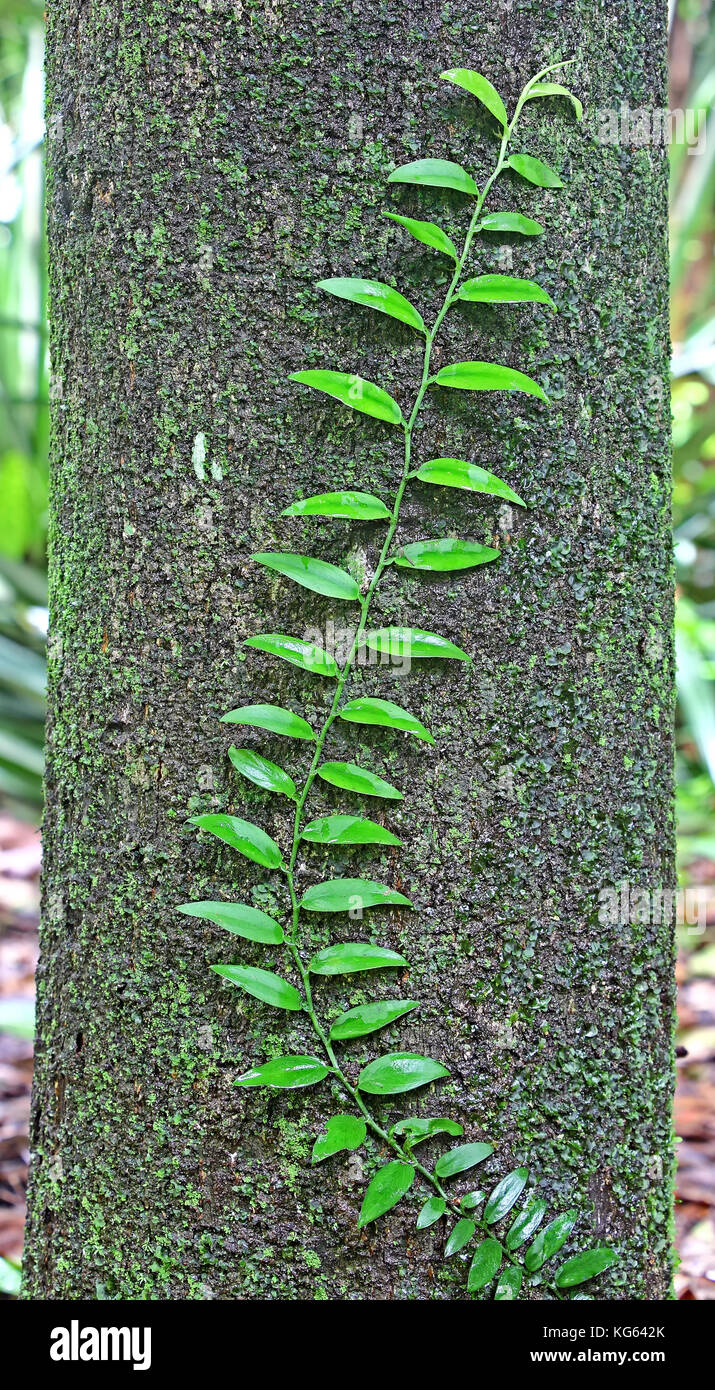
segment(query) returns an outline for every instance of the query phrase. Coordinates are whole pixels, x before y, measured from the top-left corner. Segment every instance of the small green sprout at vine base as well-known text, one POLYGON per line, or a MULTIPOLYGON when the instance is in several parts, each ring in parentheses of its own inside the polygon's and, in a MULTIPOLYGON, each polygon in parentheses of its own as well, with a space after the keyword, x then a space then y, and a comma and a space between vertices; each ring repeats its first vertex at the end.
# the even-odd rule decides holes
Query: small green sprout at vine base
POLYGON ((324 748, 335 720, 402 732, 432 744, 433 736, 414 714, 387 700, 362 696, 346 700, 346 690, 362 646, 395 660, 469 661, 469 654, 441 635, 409 627, 370 628, 372 601, 387 566, 431 572, 465 572, 499 558, 496 550, 466 539, 427 539, 393 549, 403 496, 411 480, 525 505, 510 485, 473 462, 444 457, 412 463, 413 431, 426 395, 432 389, 517 392, 549 404, 539 382, 509 366, 483 361, 456 362, 429 374, 433 346, 447 312, 457 302, 555 307, 550 295, 535 281, 492 272, 463 278, 474 237, 491 231, 529 238, 543 234, 541 224, 516 211, 483 211, 488 195, 505 169, 543 190, 563 187, 559 175, 541 160, 509 148, 525 104, 540 97, 564 97, 581 119, 581 102, 561 84, 542 80, 559 65, 540 71, 522 90, 511 121, 499 94, 485 77, 469 69, 452 69, 441 76, 476 98, 495 120, 501 141, 497 160, 481 191, 470 174, 457 164, 443 159, 420 159, 393 171, 388 182, 456 191, 475 201, 461 251, 436 223, 387 213, 402 230, 455 263, 451 281, 431 327, 404 295, 384 283, 354 277, 323 280, 318 287, 335 297, 379 311, 413 329, 422 342, 422 377, 407 414, 385 389, 355 374, 331 370, 299 370, 292 378, 402 432, 403 466, 391 504, 368 493, 340 488, 293 502, 283 514, 388 524, 373 576, 363 597, 353 577, 336 565, 299 553, 257 553, 251 558, 260 565, 322 595, 360 607, 351 647, 342 665, 320 646, 280 632, 255 635, 245 644, 335 683, 334 699, 320 732, 293 711, 267 704, 248 705, 224 715, 225 722, 259 729, 312 745, 312 759, 300 785, 281 767, 248 749, 232 747, 228 753, 235 770, 259 788, 295 803, 292 842, 285 853, 271 836, 252 822, 226 814, 197 815, 191 822, 222 840, 258 866, 281 873, 291 905, 286 925, 248 904, 190 902, 179 910, 210 920, 236 936, 273 947, 283 946, 296 972, 298 986, 268 970, 235 964, 212 966, 219 975, 272 1008, 305 1013, 315 1035, 316 1055, 284 1055, 253 1066, 235 1081, 238 1086, 293 1090, 330 1080, 350 1102, 350 1111, 330 1115, 312 1151, 314 1165, 361 1147, 370 1132, 390 1155, 368 1183, 358 1219, 361 1227, 378 1220, 417 1187, 424 1189, 415 1224, 419 1232, 449 1220, 444 1253, 447 1259, 472 1246, 466 1288, 473 1293, 492 1287, 495 1300, 518 1298, 524 1283, 545 1286, 556 1299, 605 1270, 617 1257, 608 1247, 597 1247, 568 1259, 548 1278, 543 1269, 569 1238, 578 1214, 569 1210, 544 1225, 547 1204, 533 1195, 511 1216, 529 1183, 526 1167, 507 1173, 488 1194, 478 1189, 459 1196, 450 1188, 493 1154, 491 1143, 463 1141, 442 1154, 431 1169, 414 1152, 426 1139, 461 1139, 463 1126, 446 1117, 405 1117, 386 1131, 370 1109, 369 1097, 395 1097, 447 1078, 450 1070, 439 1061, 404 1050, 381 1055, 364 1067, 353 1086, 339 1059, 338 1049, 392 1024, 420 1006, 413 999, 376 1001, 349 1008, 331 1025, 322 1022, 316 988, 321 978, 408 967, 408 961, 396 951, 360 940, 327 946, 306 960, 301 929, 304 913, 342 913, 384 906, 409 910, 413 906, 403 894, 370 879, 337 877, 310 888, 298 898, 295 870, 301 845, 343 846, 400 845, 391 831, 370 818, 342 813, 309 819, 305 810, 315 777, 335 788, 390 802, 404 794, 365 767, 323 759, 324 748))

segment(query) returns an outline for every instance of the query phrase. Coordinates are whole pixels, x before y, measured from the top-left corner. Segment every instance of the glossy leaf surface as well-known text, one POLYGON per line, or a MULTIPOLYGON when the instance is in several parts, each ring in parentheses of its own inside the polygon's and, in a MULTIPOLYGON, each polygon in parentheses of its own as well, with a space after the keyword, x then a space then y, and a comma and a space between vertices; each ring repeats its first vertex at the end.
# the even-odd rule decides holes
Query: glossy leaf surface
POLYGON ((343 912, 355 907, 366 909, 377 906, 390 905, 412 907, 410 900, 402 894, 375 881, 357 878, 338 878, 313 886, 306 891, 300 905, 303 910, 314 912, 343 912))
POLYGON ((366 521, 373 520, 389 520, 390 513, 384 503, 372 494, 356 491, 345 490, 313 495, 293 503, 281 513, 285 516, 314 516, 340 518, 366 521))
POLYGON ((466 280, 459 289, 455 297, 466 302, 495 303, 524 303, 531 302, 543 304, 555 309, 555 305, 548 293, 534 281, 502 274, 485 274, 466 280))
POLYGON ((572 104, 578 121, 582 121, 583 113, 583 107, 579 98, 563 85, 552 82, 539 82, 532 85, 526 95, 526 100, 561 96, 567 98, 572 104))
POLYGON ((608 1247, 603 1246, 595 1248, 577 1255, 566 1261, 557 1273, 555 1282, 558 1288, 568 1288, 580 1284, 601 1273, 614 1264, 617 1258, 617 1253, 608 1247))
POLYGON ((516 1249, 534 1234, 543 1220, 547 1209, 546 1203, 542 1200, 537 1200, 528 1204, 517 1216, 508 1230, 505 1241, 507 1249, 511 1251, 516 1249))
POLYGON ((339 712, 340 718, 348 722, 360 724, 392 728, 410 733, 420 740, 433 744, 434 740, 431 734, 415 717, 398 705, 388 700, 366 697, 358 697, 348 702, 339 712))
POLYGON ((494 1296, 495 1301, 509 1301, 517 1299, 520 1291, 523 1279, 523 1272, 520 1267, 508 1265, 500 1274, 494 1296))
POLYGON ((354 579, 345 571, 334 565, 305 555, 289 553, 254 553, 250 558, 269 569, 285 576, 303 587, 326 596, 348 601, 360 599, 360 591, 354 579))
POLYGON ((355 410, 388 423, 397 425, 402 423, 402 413, 399 406, 385 390, 357 375, 330 370, 319 369, 302 371, 290 374, 290 379, 309 386, 338 400, 343 404, 355 410))
POLYGON ((190 823, 207 831, 241 853, 250 860, 264 867, 271 868, 278 868, 282 862, 281 852, 275 841, 256 825, 240 818, 224 814, 206 814, 190 818, 190 823))
POLYGON ((274 1058, 265 1063, 250 1069, 239 1077, 234 1084, 241 1087, 265 1086, 280 1089, 296 1089, 316 1084, 325 1078, 329 1073, 330 1068, 326 1067, 318 1058, 302 1054, 291 1054, 283 1057, 274 1058))
POLYGON ((456 262, 459 258, 459 254, 451 239, 439 226, 429 221, 411 218, 392 213, 385 214, 405 229, 419 242, 448 256, 456 262))
POLYGON ((527 1269, 531 1272, 538 1270, 549 1258, 559 1250, 568 1238, 577 1220, 577 1213, 572 1210, 558 1216, 538 1234, 527 1250, 524 1257, 524 1263, 527 1269))
POLYGON ((188 915, 204 918, 215 923, 235 935, 264 944, 278 945, 284 941, 284 935, 282 927, 264 912, 245 904, 237 904, 218 901, 200 901, 181 905, 177 910, 188 915))
POLYGON ((398 846, 402 843, 395 835, 384 827, 369 819, 348 815, 335 815, 316 818, 304 826, 300 837, 307 842, 322 844, 354 845, 377 844, 398 846))
POLYGON ((448 1179, 469 1170, 483 1161, 493 1153, 493 1146, 488 1143, 481 1142, 464 1144, 456 1147, 440 1157, 435 1165, 434 1171, 438 1177, 448 1179))
POLYGON ((507 211, 497 211, 486 215, 479 225, 479 230, 484 231, 509 234, 518 234, 526 236, 535 236, 542 235, 544 230, 543 226, 533 219, 520 213, 507 211))
POLYGON ((391 1095, 404 1093, 443 1078, 449 1075, 449 1070, 436 1061, 417 1054, 405 1052, 395 1052, 383 1056, 368 1064, 360 1073, 357 1084, 359 1089, 367 1093, 378 1095, 391 1095))
POLYGON ((544 188, 555 189, 562 188, 564 184, 560 177, 549 165, 538 159, 527 154, 515 153, 508 158, 505 167, 510 167, 529 182, 534 185, 544 188))
POLYGON ((366 1135, 366 1126, 363 1119, 347 1114, 339 1114, 328 1119, 325 1132, 319 1136, 314 1145, 311 1160, 314 1164, 342 1151, 354 1151, 364 1142, 366 1135))
POLYGON ((394 562, 398 567, 436 572, 449 572, 465 570, 478 566, 498 558, 500 551, 475 542, 461 540, 457 538, 421 541, 405 545, 395 557, 394 562))
POLYGON ((444 188, 474 196, 478 195, 478 188, 472 177, 458 164, 447 160, 427 158, 411 162, 395 170, 389 177, 388 183, 403 183, 444 188))
POLYGON ((368 1185, 362 1205, 358 1223, 361 1227, 377 1219, 393 1208, 411 1187, 415 1174, 411 1165, 396 1160, 388 1163, 378 1170, 368 1185))
POLYGON ((333 1024, 330 1030, 330 1039, 336 1041, 344 1041, 368 1035, 390 1024, 419 1006, 417 1002, 409 1000, 389 1000, 359 1005, 346 1011, 333 1024))
POLYGON ((480 1189, 476 1189, 460 1197, 460 1205, 464 1211, 468 1211, 475 1210, 481 1204, 484 1199, 485 1195, 484 1191, 480 1189))
POLYGON ((433 633, 416 628, 395 627, 395 626, 367 632, 365 636, 366 645, 371 649, 387 655, 399 662, 403 662, 407 659, 454 659, 470 661, 469 655, 447 639, 433 633))
POLYGON ((283 707, 266 704, 256 704, 239 707, 222 716, 221 722, 256 727, 278 734, 296 739, 315 741, 316 735, 307 721, 283 707))
POLYGON ((523 1190, 528 1178, 528 1169, 520 1168, 507 1174, 495 1187, 490 1196, 485 1208, 484 1217, 487 1224, 494 1224, 503 1218, 515 1204, 523 1190))
POLYGON ((343 278, 339 277, 318 282, 317 287, 339 298, 380 311, 396 319, 421 332, 426 332, 423 318, 409 300, 396 290, 381 282, 355 278, 343 278))
POLYGON ((488 1237, 477 1246, 469 1271, 467 1287, 469 1292, 477 1292, 488 1284, 499 1270, 502 1260, 502 1249, 500 1243, 492 1237, 488 1237))
POLYGON ((436 1223, 445 1213, 447 1209, 447 1204, 443 1198, 436 1196, 430 1198, 425 1202, 418 1215, 416 1225, 417 1230, 427 1229, 436 1223))
POLYGON ((245 645, 278 657, 312 674, 317 674, 327 677, 337 677, 338 668, 333 658, 322 648, 285 634, 261 634, 246 640, 245 645))
POLYGON ((313 957, 308 968, 311 973, 323 976, 331 976, 356 973, 376 969, 406 967, 408 963, 405 958, 395 951, 363 942, 337 944, 323 948, 313 957))
POLYGON ((413 1147, 437 1134, 444 1133, 454 1137, 463 1134, 463 1128, 459 1123, 444 1117, 432 1118, 410 1117, 399 1121, 392 1128, 391 1133, 396 1136, 404 1135, 409 1147, 413 1147))
POLYGON ((466 461, 447 458, 439 458, 427 462, 421 465, 417 472, 417 476, 422 481, 432 484, 472 491, 498 497, 517 505, 525 505, 522 499, 503 481, 478 465, 466 461))
POLYGON ((256 968, 236 965, 211 965, 212 970, 249 994, 272 1006, 290 1011, 297 1011, 302 1009, 304 1001, 298 990, 292 985, 272 972, 256 968))
POLYGON ((537 397, 546 403, 547 397, 538 382, 521 372, 499 364, 477 361, 468 361, 453 364, 442 368, 434 379, 435 384, 450 388, 466 390, 493 390, 518 391, 537 397))
POLYGON ((462 68, 444 71, 440 74, 441 78, 449 81, 459 86, 478 99, 497 120, 503 129, 508 125, 508 115, 503 101, 499 94, 490 82, 481 74, 471 69, 462 68))
POLYGON ((379 776, 354 764, 339 762, 326 762, 319 767, 317 775, 326 782, 342 789, 365 795, 370 795, 393 800, 403 800, 403 793, 379 776))
POLYGON ((462 1218, 457 1221, 448 1238, 445 1247, 445 1257, 448 1258, 457 1253, 467 1245, 474 1235, 476 1230, 476 1224, 473 1220, 462 1218))
POLYGON ((285 795, 291 799, 296 799, 297 791, 294 781, 283 769, 251 750, 232 747, 229 750, 229 759, 238 772, 263 790, 285 795))

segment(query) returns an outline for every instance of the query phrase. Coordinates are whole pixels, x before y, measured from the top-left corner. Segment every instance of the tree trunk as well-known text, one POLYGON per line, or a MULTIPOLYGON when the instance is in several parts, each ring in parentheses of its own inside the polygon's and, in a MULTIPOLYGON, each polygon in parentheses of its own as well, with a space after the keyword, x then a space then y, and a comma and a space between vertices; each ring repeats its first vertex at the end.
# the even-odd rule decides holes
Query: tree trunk
MULTIPOLYGON (((633 911, 634 891, 672 884, 672 689, 667 378, 666 151, 630 135, 609 144, 600 112, 666 106, 663 0, 574 0, 570 5, 378 0, 308 7, 264 0, 52 0, 49 9, 49 197, 54 425, 51 563, 51 666, 43 927, 26 1292, 35 1298, 466 1299, 464 1264, 443 1259, 441 1226, 416 1237, 414 1201, 361 1232, 355 1218, 380 1145, 310 1168, 313 1139, 334 1107, 329 1084, 291 1094, 233 1087, 238 1072, 276 1052, 315 1052, 308 1028, 223 984, 207 965, 230 958, 265 966, 266 952, 175 910, 189 899, 227 897, 282 911, 281 883, 185 823, 197 811, 232 810, 290 842, 289 803, 247 794, 225 756, 236 732, 217 720, 230 707, 256 701, 285 704, 319 725, 332 697, 329 683, 242 646, 257 631, 296 633, 345 622, 346 608, 279 580, 249 561, 253 550, 301 550, 370 574, 381 542, 374 525, 281 518, 294 498, 339 486, 392 495, 402 463, 394 433, 288 381, 288 372, 319 365, 363 373, 407 405, 419 384, 420 353, 410 329, 322 296, 314 281, 336 273, 391 280, 430 314, 444 295, 446 262, 382 216, 388 208, 464 230, 464 197, 385 185, 394 165, 428 155, 456 159, 483 180, 497 155, 493 121, 473 99, 437 79, 443 67, 466 65, 486 73, 511 107, 526 78, 558 57, 578 57, 566 80, 587 104, 583 126, 565 102, 530 103, 521 143, 562 172, 567 188, 556 194, 506 179, 489 207, 512 206, 544 221, 544 238, 511 242, 513 274, 539 279, 560 311, 468 306, 450 316, 435 353, 437 366, 469 357, 507 363, 540 379, 552 408, 511 395, 434 394, 415 440, 416 463, 439 454, 474 460, 510 481, 529 510, 418 485, 409 491, 399 539, 465 534, 503 547, 498 564, 437 581, 390 570, 371 624, 409 623, 444 634, 474 654, 474 663, 360 669, 353 689, 403 703, 433 729, 436 747, 348 724, 333 729, 326 755, 370 766, 407 791, 385 818, 404 848, 304 855, 302 883, 362 871, 408 893, 419 910, 330 927, 332 940, 369 936, 410 956, 409 993, 424 1005, 393 1030, 347 1049, 357 1062, 392 1047, 422 1051, 450 1067, 450 1094, 376 1107, 388 1123, 409 1110, 459 1117, 468 1139, 491 1138, 498 1150, 485 1178, 526 1162, 555 1213, 579 1209, 572 1250, 606 1239, 620 1260, 597 1284, 597 1298, 668 1298, 671 1236, 672 934, 669 916, 633 911), (626 884, 631 908, 604 922, 602 891, 626 884)), ((299 773, 303 746, 246 730, 240 741, 299 773)), ((311 797, 314 810, 359 808, 325 786, 311 797)), ((470 273, 509 267, 481 247, 470 273)), ((355 1001, 339 980, 320 998, 355 1001)), ((327 942, 327 918, 315 917, 314 945, 327 942)))

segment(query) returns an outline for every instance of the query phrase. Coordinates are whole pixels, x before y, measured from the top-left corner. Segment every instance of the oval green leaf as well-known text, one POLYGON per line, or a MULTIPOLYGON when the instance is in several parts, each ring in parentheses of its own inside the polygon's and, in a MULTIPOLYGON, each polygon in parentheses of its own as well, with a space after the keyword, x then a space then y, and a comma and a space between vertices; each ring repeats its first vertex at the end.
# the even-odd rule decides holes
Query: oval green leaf
POLYGON ((363 1119, 351 1115, 339 1114, 328 1119, 325 1133, 320 1135, 314 1144, 311 1161, 314 1164, 339 1152, 356 1150, 364 1141, 366 1136, 366 1126, 363 1119))
POLYGON ((243 819, 225 814, 205 814, 190 818, 190 823, 207 831, 238 851, 250 860, 264 867, 274 869, 280 867, 282 860, 281 852, 275 841, 256 825, 243 819))
POLYGON ((414 219, 389 212, 385 214, 389 218, 405 228, 418 242, 437 250, 450 257, 456 262, 459 258, 459 253, 451 240, 439 226, 429 221, 414 219))
POLYGON ((336 1041, 344 1041, 368 1035, 390 1024, 420 1006, 417 1002, 409 1000, 388 1000, 356 1006, 342 1014, 333 1024, 330 1030, 330 1039, 336 1041))
POLYGON ((355 973, 382 968, 408 967, 408 963, 405 958, 393 950, 362 942, 344 943, 324 948, 313 957, 308 968, 311 973, 323 976, 332 976, 355 973))
POLYGON ((484 1199, 485 1195, 483 1190, 477 1189, 466 1194, 459 1199, 461 1208, 466 1211, 470 1211, 476 1209, 484 1199))
POLYGON ((252 1068, 237 1078, 234 1084, 241 1087, 264 1086, 281 1089, 295 1089, 316 1084, 324 1079, 331 1069, 323 1064, 319 1059, 308 1055, 293 1054, 282 1057, 274 1058, 263 1064, 252 1068))
POLYGON ((328 370, 320 369, 303 371, 291 374, 289 379, 309 386, 331 396, 352 409, 391 424, 402 424, 404 420, 399 406, 389 394, 380 387, 362 378, 358 375, 328 370))
POLYGON ((291 799, 297 799, 297 789, 293 780, 288 774, 275 764, 251 750, 232 747, 228 750, 230 761, 239 773, 264 790, 285 795, 291 799))
POLYGON ((419 1230, 427 1229, 433 1225, 446 1213, 447 1205, 443 1198, 434 1196, 428 1199, 423 1206, 420 1211, 417 1218, 416 1227, 419 1230))
POLYGON ((486 215, 482 220, 477 230, 482 231, 511 234, 516 233, 527 236, 535 236, 543 234, 544 228, 540 223, 520 213, 505 211, 498 211, 486 215))
POLYGON ((339 712, 340 718, 352 723, 392 728, 410 733, 420 740, 433 744, 435 739, 424 726, 410 713, 391 701, 376 698, 358 697, 348 702, 339 712))
POLYGON ((388 182, 414 184, 421 186, 441 187, 474 196, 478 194, 478 188, 472 177, 459 165, 451 161, 427 158, 415 161, 399 167, 389 177, 388 182))
POLYGON ((302 1010, 304 1001, 298 990, 292 985, 272 972, 252 967, 246 967, 235 965, 211 965, 212 970, 249 994, 274 1007, 292 1011, 302 1010))
POLYGON ((433 380, 435 384, 455 389, 470 390, 494 390, 519 391, 536 397, 547 403, 547 397, 539 384, 528 376, 518 371, 502 365, 478 361, 469 361, 449 365, 441 369, 433 380))
POLYGON ((326 844, 353 845, 378 844, 399 846, 402 842, 386 828, 369 819, 348 815, 336 815, 316 818, 306 825, 301 832, 301 839, 311 843, 326 844))
POLYGON ((390 520, 390 513, 384 503, 374 495, 358 491, 336 491, 317 495, 296 501, 283 511, 282 515, 287 516, 302 515, 352 519, 357 520, 390 520))
POLYGON ((506 161, 505 167, 510 167, 530 183, 543 188, 556 189, 564 187, 563 182, 557 173, 546 163, 534 157, 524 154, 514 153, 506 161))
POLYGON ((257 727, 278 734, 297 739, 315 741, 316 735, 310 725, 301 717, 282 707, 265 704, 257 704, 237 708, 222 716, 221 722, 257 727))
POLYGON ((577 1255, 566 1261, 557 1273, 555 1282, 558 1288, 569 1288, 582 1283, 591 1278, 603 1272, 615 1263, 618 1257, 616 1252, 610 1248, 605 1246, 592 1249, 577 1255))
POLYGON ((499 497, 517 505, 525 506, 522 499, 502 480, 477 465, 466 461, 447 458, 439 458, 427 462, 421 465, 416 476, 421 480, 428 483, 478 492, 499 497))
POLYGON ((557 1217, 539 1233, 527 1250, 524 1257, 524 1263, 529 1272, 535 1272, 555 1253, 559 1250, 568 1238, 577 1220, 577 1213, 573 1209, 557 1217))
POLYGON ((301 908, 306 911, 331 913, 347 911, 355 907, 366 909, 376 906, 390 905, 412 907, 411 901, 402 894, 375 881, 357 878, 338 878, 313 886, 307 890, 300 903, 301 908))
POLYGON ((486 78, 476 71, 464 68, 442 71, 440 77, 457 85, 476 97, 489 111, 497 120, 504 130, 508 124, 508 115, 502 99, 494 87, 486 78))
POLYGON ((367 1093, 377 1095, 390 1095, 401 1094, 449 1076, 449 1070, 433 1059, 406 1052, 395 1052, 383 1056, 368 1064, 360 1073, 357 1084, 358 1088, 367 1093))
POLYGON ((435 1174, 440 1178, 450 1178, 469 1170, 483 1161, 493 1153, 493 1146, 488 1143, 468 1143, 456 1147, 440 1157, 435 1166, 435 1174))
POLYGON ((312 674, 317 674, 328 677, 338 677, 338 668, 333 658, 322 648, 285 634, 261 634, 246 640, 245 645, 278 657, 312 674))
POLYGON ((485 1207, 484 1217, 487 1224, 494 1224, 502 1219, 512 1208, 521 1194, 528 1179, 528 1169, 520 1168, 507 1174, 494 1188, 485 1207))
POLYGON ((498 1271, 502 1261, 502 1248, 499 1242, 491 1237, 487 1237, 476 1249, 469 1271, 467 1287, 469 1292, 475 1292, 480 1290, 488 1284, 498 1271))
POLYGON ((235 935, 264 944, 278 945, 284 941, 284 935, 282 927, 264 912, 245 904, 226 903, 219 901, 199 901, 178 906, 178 911, 193 916, 204 918, 215 923, 235 935))
POLYGON ((358 1226, 362 1227, 378 1218, 393 1208, 411 1187, 416 1172, 411 1165, 395 1160, 385 1165, 377 1171, 369 1184, 364 1197, 358 1222, 358 1226))
POLYGON ((467 661, 471 660, 468 654, 448 640, 436 634, 416 628, 390 627, 365 633, 365 642, 369 648, 388 655, 393 659, 400 662, 412 659, 455 659, 467 661))
POLYGON ((258 563, 289 578, 303 587, 320 594, 346 601, 359 600, 360 592, 355 580, 347 572, 329 563, 300 554, 284 553, 255 553, 250 557, 258 563))
POLYGON ((403 546, 400 551, 394 558, 394 562, 398 567, 436 572, 449 572, 469 569, 486 563, 499 557, 500 551, 474 542, 452 538, 417 542, 403 546))
POLYGON ((494 1295, 495 1301, 509 1301, 517 1299, 521 1288, 523 1277, 523 1272, 521 1268, 516 1266, 507 1266, 500 1275, 494 1295))
POLYGON ((572 104, 578 121, 582 121, 583 113, 583 107, 579 98, 563 85, 551 82, 538 82, 531 86, 525 96, 525 100, 562 96, 568 99, 572 104))
POLYGON ((544 304, 555 310, 556 305, 547 292, 534 281, 500 274, 485 274, 466 280, 459 289, 455 298, 468 302, 495 303, 519 303, 532 302, 544 304))
POLYGON ((363 795, 370 795, 392 800, 403 799, 403 794, 388 782, 375 774, 352 763, 334 762, 325 762, 318 769, 318 776, 331 785, 363 795))
POLYGON ((516 1249, 534 1234, 543 1220, 547 1209, 546 1203, 542 1200, 536 1200, 528 1205, 519 1213, 510 1227, 505 1239, 507 1250, 512 1251, 516 1249))
POLYGON ((476 1230, 476 1224, 473 1220, 462 1218, 457 1221, 448 1238, 445 1247, 445 1258, 449 1258, 464 1248, 472 1238, 476 1230))
POLYGON ((424 322, 418 311, 402 294, 381 282, 355 278, 342 278, 338 277, 320 281, 316 287, 344 300, 375 309, 392 317, 423 333, 426 331, 424 322))
POLYGON ((446 1118, 429 1118, 409 1117, 396 1123, 390 1133, 395 1136, 406 1135, 406 1145, 411 1148, 441 1132, 454 1137, 463 1134, 463 1127, 458 1123, 446 1118))

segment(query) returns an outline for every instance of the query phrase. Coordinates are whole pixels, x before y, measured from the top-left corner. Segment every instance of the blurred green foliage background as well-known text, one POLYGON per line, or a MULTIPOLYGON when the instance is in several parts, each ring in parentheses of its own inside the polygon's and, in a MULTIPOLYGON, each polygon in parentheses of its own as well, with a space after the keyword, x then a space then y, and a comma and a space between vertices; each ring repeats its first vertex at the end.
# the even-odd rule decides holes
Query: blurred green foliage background
MULTIPOLYGON (((42 6, 35 0, 4 0, 0 22, 0 804, 29 819, 40 815, 45 633, 45 546, 47 507, 48 376, 46 324, 46 265, 43 226, 42 65, 43 31, 42 6)), ((675 552, 678 584, 677 635, 679 672, 678 765, 680 848, 682 866, 715 859, 712 813, 715 806, 715 316, 713 262, 715 231, 715 0, 682 0, 671 6, 671 110, 687 113, 688 120, 675 121, 672 145, 672 276, 675 552)))

